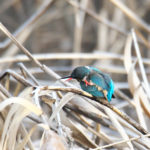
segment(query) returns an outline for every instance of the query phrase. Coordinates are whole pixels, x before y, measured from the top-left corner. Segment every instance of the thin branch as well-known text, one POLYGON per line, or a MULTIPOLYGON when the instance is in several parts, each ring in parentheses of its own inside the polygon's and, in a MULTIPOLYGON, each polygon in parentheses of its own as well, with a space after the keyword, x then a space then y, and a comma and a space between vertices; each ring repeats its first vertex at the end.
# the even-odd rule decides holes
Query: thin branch
POLYGON ((141 138, 145 137, 149 137, 150 136, 150 132, 149 134, 144 135, 136 137, 135 137, 125 140, 120 141, 113 143, 103 146, 93 149, 91 150, 99 150, 111 147, 116 145, 125 143, 131 141, 135 141, 141 138))
POLYGON ((70 92, 78 94, 91 99, 109 108, 117 114, 123 119, 126 120, 126 121, 140 132, 143 134, 147 134, 148 132, 141 126, 135 121, 124 113, 119 110, 104 99, 97 99, 90 94, 80 89, 67 87, 60 87, 44 86, 46 87, 41 87, 40 90, 53 90, 57 91, 70 92))
POLYGON ((24 72, 32 79, 36 86, 40 85, 36 79, 28 70, 24 65, 23 63, 20 63, 18 64, 22 72, 24 72))
POLYGON ((20 50, 26 54, 30 60, 31 60, 45 72, 50 75, 56 79, 58 79, 61 77, 45 65, 42 65, 38 60, 34 58, 30 52, 21 44, 17 41, 17 40, 8 30, 1 22, 0 24, 0 30, 12 40, 19 49, 20 47, 20 50))
POLYGON ((133 39, 135 50, 137 57, 138 62, 141 72, 141 73, 144 83, 145 84, 147 93, 149 96, 150 97, 149 91, 150 91, 149 83, 146 75, 145 70, 143 63, 143 59, 142 59, 139 47, 139 44, 138 46, 136 35, 134 29, 131 30, 133 31, 131 31, 133 39))
MULTIPOLYGON (((52 4, 53 0, 45 0, 45 2, 43 2, 43 3, 37 11, 26 21, 25 22, 25 23, 18 28, 13 34, 13 36, 17 37, 20 33, 21 34, 22 31, 24 31, 24 29, 31 25, 33 23, 41 16, 42 16, 43 13, 48 9, 51 4, 52 4)), ((0 42, 0 47, 1 49, 6 47, 10 44, 11 40, 10 39, 6 39, 4 42, 0 42)))
POLYGON ((86 111, 81 108, 72 106, 69 104, 67 104, 63 107, 69 109, 79 114, 81 114, 92 120, 105 126, 105 127, 112 128, 112 126, 104 121, 103 118, 102 118, 99 116, 97 114, 86 111))
POLYGON ((135 23, 140 27, 144 29, 146 31, 150 33, 150 26, 139 17, 135 14, 137 13, 135 13, 125 5, 119 0, 110 0, 113 4, 117 6, 120 10, 124 12, 124 14, 128 17, 135 23))
POLYGON ((101 17, 94 12, 89 9, 88 10, 82 7, 73 1, 71 0, 67 0, 68 3, 74 7, 75 7, 81 10, 86 12, 86 13, 97 21, 102 23, 109 27, 109 28, 113 29, 117 31, 123 35, 127 35, 127 33, 128 32, 124 31, 124 29, 122 29, 118 26, 107 20, 101 16, 101 17))
POLYGON ((33 84, 26 80, 20 75, 13 71, 8 69, 9 70, 7 70, 0 75, 0 80, 2 80, 6 75, 10 75, 15 78, 15 79, 21 83, 26 86, 33 86, 33 84))
MULTIPOLYGON (((109 52, 110 53, 104 52, 101 52, 93 54, 89 53, 73 53, 75 54, 71 53, 48 53, 36 54, 32 54, 32 56, 35 60, 36 59, 40 61, 49 60, 71 60, 75 59, 74 60, 78 59, 89 60, 110 60, 110 59, 114 60, 118 60, 122 61, 124 60, 124 56, 123 55, 109 52)), ((27 62, 31 60, 25 55, 17 55, 13 57, 11 57, 7 56, 9 57, 1 58, 0 60, 0 64, 7 63, 12 62, 10 63, 17 62, 27 62)), ((150 60, 146 58, 142 58, 144 64, 149 65, 150 65, 150 60)), ((132 60, 134 61, 138 58, 132 57, 132 60)))
POLYGON ((1 83, 0 86, 0 91, 7 97, 11 97, 11 95, 5 88, 1 83))

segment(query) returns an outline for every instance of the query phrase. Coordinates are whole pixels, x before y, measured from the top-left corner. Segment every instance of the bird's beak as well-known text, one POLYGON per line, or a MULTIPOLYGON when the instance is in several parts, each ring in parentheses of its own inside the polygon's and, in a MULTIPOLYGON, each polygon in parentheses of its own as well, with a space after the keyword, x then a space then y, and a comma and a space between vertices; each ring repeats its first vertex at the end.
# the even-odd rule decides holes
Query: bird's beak
POLYGON ((63 77, 60 79, 68 79, 65 81, 70 81, 68 80, 74 79, 70 76, 65 76, 67 77, 63 77))

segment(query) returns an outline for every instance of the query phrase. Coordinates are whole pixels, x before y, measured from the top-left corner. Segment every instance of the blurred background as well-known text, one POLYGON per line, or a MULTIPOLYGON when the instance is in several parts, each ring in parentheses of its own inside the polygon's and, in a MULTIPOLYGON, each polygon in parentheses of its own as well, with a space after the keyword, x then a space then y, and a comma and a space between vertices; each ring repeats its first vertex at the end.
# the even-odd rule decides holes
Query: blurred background
MULTIPOLYGON (((115 88, 125 93, 130 99, 134 98, 130 91, 128 83, 128 75, 123 63, 128 60, 124 60, 124 50, 127 43, 127 38, 131 33, 131 29, 134 29, 136 34, 141 55, 143 59, 146 74, 149 80, 150 69, 149 68, 150 46, 149 41, 150 25, 149 27, 150 19, 150 0, 74 0, 0 0, 0 21, 32 55, 43 64, 47 65, 48 67, 61 76, 67 75, 77 66, 85 65, 94 66, 107 73, 110 74, 115 83, 115 88)), ((54 78, 49 76, 40 69, 34 62, 30 61, 22 51, 13 43, 11 41, 3 32, 0 32, 0 72, 3 72, 7 69, 11 69, 18 73, 19 71, 18 63, 21 62, 26 66, 29 72, 33 74, 42 85, 53 85, 56 81, 54 78)), ((118 101, 111 102, 122 109, 131 116, 138 120, 130 107, 130 103, 124 103, 119 98, 118 101)), ((136 53, 132 45, 132 60, 136 61, 136 53)), ((135 67, 140 80, 142 77, 138 64, 135 67)), ((13 86, 9 88, 13 90, 13 86)), ((149 121, 149 117, 145 119, 149 121)))
MULTIPOLYGON (((43 1, 37 0, 0 0, 0 20, 17 39, 33 54, 41 54, 41 61, 50 67, 55 71, 62 75, 67 74, 75 67, 81 65, 89 65, 97 67, 103 71, 110 73, 115 81, 122 82, 126 81, 125 74, 126 72, 123 66, 123 58, 124 48, 127 36, 131 29, 132 28, 138 29, 146 36, 148 36, 146 29, 141 26, 141 19, 143 20, 144 24, 149 23, 149 5, 150 7, 149 0, 137 0, 129 1, 131 0, 121 1, 127 8, 134 12, 130 14, 127 9, 120 8, 120 6, 116 6, 118 2, 116 2, 109 0, 79 0, 70 1, 66 0, 62 1, 56 0, 47 0, 43 1), (66 53, 70 53, 70 55, 65 55, 66 53), (55 55, 49 55, 51 54, 57 54, 55 55), (45 54, 48 57, 44 57, 45 54)), ((0 54, 1 58, 14 56, 20 54, 22 54, 18 48, 12 44, 8 38, 1 32, 0 35, 0 54)), ((9 65, 1 65, 0 69, 6 69, 10 67, 16 67, 16 63, 11 62, 9 65)), ((35 65, 25 61, 24 63, 33 71, 36 71, 35 65)), ((142 56, 149 56, 149 51, 142 51, 142 56)))

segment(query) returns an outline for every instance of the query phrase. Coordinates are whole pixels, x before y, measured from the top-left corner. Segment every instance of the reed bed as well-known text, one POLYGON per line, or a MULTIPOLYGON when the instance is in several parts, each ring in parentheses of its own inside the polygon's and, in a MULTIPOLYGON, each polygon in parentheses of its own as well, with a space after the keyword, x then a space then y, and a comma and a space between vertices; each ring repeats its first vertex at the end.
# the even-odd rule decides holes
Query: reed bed
POLYGON ((95 150, 107 149, 114 150, 120 149, 139 150, 146 150, 150 149, 150 88, 149 84, 150 76, 150 53, 149 32, 150 34, 149 17, 150 5, 148 0, 125 0, 127 1, 119 0, 60 0, 27 1, 15 0, 0 0, 0 150, 7 150, 82 150, 86 149, 95 150), (115 96, 110 103, 103 99, 97 100, 91 95, 82 90, 76 81, 67 82, 59 78, 69 74, 75 67, 87 65, 96 67, 105 72, 110 74, 115 84, 115 96))

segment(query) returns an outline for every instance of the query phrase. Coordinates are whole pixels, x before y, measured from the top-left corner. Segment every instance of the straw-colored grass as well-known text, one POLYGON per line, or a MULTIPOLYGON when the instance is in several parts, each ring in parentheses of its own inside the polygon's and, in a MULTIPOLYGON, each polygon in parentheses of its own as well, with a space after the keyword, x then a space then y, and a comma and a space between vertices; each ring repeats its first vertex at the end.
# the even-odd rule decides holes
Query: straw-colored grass
POLYGON ((0 15, 1 19, 0 26, 0 63, 0 150, 25 150, 29 149, 34 150, 61 150, 74 149, 72 150, 85 149, 97 150, 102 149, 116 149, 145 150, 150 149, 150 126, 150 94, 149 79, 150 69, 149 37, 150 29, 148 17, 150 6, 147 0, 140 1, 136 0, 131 1, 113 0, 94 1, 86 0, 70 0, 58 1, 54 0, 36 1, 0 1, 0 15), (73 68, 80 65, 85 65, 94 66, 105 72, 109 73, 114 81, 115 87, 115 96, 110 103, 103 99, 98 100, 94 97, 81 89, 76 81, 66 82, 59 77, 70 74, 73 68))

